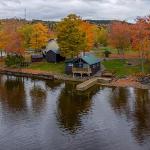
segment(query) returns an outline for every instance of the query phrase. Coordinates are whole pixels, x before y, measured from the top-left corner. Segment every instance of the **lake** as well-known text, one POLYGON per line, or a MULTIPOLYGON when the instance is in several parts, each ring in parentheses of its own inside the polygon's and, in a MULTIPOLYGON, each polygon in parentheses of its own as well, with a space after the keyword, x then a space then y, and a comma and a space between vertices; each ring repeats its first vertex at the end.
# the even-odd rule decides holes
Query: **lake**
POLYGON ((75 91, 76 83, 72 83, 68 82, 64 83, 59 81, 45 81, 32 79, 11 77, 1 75, 0 78, 0 150, 150 150, 150 90, 145 90, 130 88, 110 88, 102 86, 96 86, 89 90, 81 93, 75 91))

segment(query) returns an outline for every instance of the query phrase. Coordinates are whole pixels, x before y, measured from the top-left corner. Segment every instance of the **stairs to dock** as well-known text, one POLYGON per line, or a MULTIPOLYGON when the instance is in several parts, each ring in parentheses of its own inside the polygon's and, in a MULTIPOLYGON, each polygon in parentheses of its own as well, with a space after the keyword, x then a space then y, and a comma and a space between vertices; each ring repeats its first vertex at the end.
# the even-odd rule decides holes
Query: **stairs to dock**
POLYGON ((82 83, 77 85, 76 88, 77 91, 85 91, 92 87, 98 83, 108 83, 112 81, 112 79, 110 78, 96 77, 93 78, 88 80, 86 80, 86 81, 82 83))

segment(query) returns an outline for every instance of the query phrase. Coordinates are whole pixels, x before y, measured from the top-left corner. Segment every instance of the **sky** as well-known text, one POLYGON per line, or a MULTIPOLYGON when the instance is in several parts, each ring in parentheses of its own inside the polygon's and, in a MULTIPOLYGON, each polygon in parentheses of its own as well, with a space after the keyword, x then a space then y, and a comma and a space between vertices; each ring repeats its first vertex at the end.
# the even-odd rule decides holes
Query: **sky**
POLYGON ((26 13, 27 19, 32 19, 53 20, 59 20, 64 17, 71 13, 74 13, 80 16, 84 19, 100 19, 98 20, 105 19, 103 20, 109 19, 113 20, 114 19, 124 20, 131 21, 137 17, 138 16, 143 16, 150 15, 150 0, 0 0, 0 18, 10 18, 14 17, 21 18, 25 18, 25 10, 26 8, 26 13))

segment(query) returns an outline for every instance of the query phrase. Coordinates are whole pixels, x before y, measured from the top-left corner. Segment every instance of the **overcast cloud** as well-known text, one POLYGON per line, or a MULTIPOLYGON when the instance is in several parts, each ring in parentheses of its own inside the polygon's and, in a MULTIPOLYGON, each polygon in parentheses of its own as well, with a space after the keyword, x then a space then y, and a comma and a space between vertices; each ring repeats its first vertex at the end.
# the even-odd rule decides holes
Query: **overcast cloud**
POLYGON ((10 18, 15 17, 24 18, 25 14, 25 7, 27 11, 27 18, 29 19, 33 19, 54 20, 58 20, 63 17, 70 13, 75 13, 81 16, 82 18, 87 19, 112 19, 131 20, 135 18, 137 16, 142 16, 149 15, 150 13, 150 0, 0 0, 0 18, 10 18))

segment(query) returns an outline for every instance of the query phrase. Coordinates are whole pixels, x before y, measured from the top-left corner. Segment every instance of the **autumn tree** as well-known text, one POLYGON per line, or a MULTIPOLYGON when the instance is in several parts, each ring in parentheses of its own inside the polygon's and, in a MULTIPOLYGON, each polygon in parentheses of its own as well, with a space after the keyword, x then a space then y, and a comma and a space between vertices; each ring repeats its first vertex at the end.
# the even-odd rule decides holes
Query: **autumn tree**
POLYGON ((96 27, 95 30, 95 41, 96 45, 98 45, 107 46, 108 42, 108 29, 106 29, 102 27, 96 27))
POLYGON ((109 36, 109 41, 110 45, 118 50, 118 54, 120 54, 124 56, 125 52, 125 49, 126 51, 129 47, 130 49, 131 39, 131 38, 129 30, 129 25, 127 23, 123 22, 124 23, 118 22, 114 22, 116 23, 112 23, 110 27, 109 36))
POLYGON ((87 52, 85 51, 90 51, 94 46, 95 39, 94 36, 94 32, 95 26, 94 25, 89 23, 90 22, 82 21, 81 21, 80 25, 82 33, 83 31, 85 35, 86 44, 85 49, 82 50, 84 51, 87 52))
POLYGON ((46 46, 49 39, 48 31, 48 27, 45 25, 41 23, 37 23, 33 25, 33 29, 32 31, 30 45, 31 43, 31 48, 35 50, 40 50, 46 46))
POLYGON ((138 51, 140 59, 141 59, 141 64, 142 72, 144 72, 144 59, 146 59, 146 57, 150 52, 150 24, 149 17, 146 17, 142 18, 138 18, 136 24, 135 24, 131 26, 132 42, 132 48, 137 51, 138 51))
POLYGON ((24 53, 23 40, 23 39, 20 33, 19 34, 19 29, 22 25, 15 20, 10 21, 12 22, 8 22, 4 23, 0 34, 1 34, 0 38, 1 42, 0 46, 8 53, 15 53, 19 55, 22 55, 24 53))
POLYGON ((22 26, 23 27, 19 29, 19 31, 23 39, 23 46, 26 50, 30 49, 31 44, 30 43, 33 30, 33 25, 31 24, 26 24, 22 26))
POLYGON ((2 56, 2 52, 4 51, 6 43, 6 39, 5 36, 6 36, 3 31, 4 30, 0 29, 0 48, 1 58, 2 56))
POLYGON ((74 14, 71 14, 66 17, 67 18, 62 19, 62 21, 58 23, 57 27, 57 31, 58 43, 60 47, 61 54, 66 57, 68 58, 72 58, 79 55, 78 54, 82 51, 85 50, 87 46, 86 43, 86 36, 85 32, 82 31, 80 27, 81 21, 82 21, 80 17, 79 17, 74 14))

